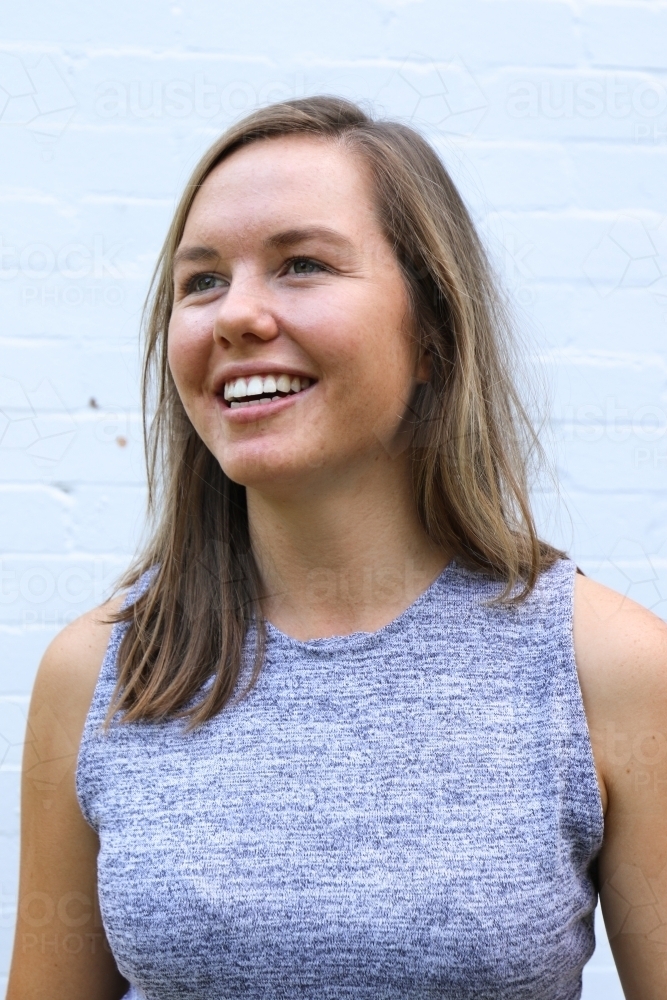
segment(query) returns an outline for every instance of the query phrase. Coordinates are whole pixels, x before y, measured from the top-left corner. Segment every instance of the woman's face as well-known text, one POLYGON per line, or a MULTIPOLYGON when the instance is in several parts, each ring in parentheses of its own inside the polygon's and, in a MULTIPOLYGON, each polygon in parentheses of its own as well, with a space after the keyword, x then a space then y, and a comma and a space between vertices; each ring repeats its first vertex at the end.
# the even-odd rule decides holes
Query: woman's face
POLYGON ((175 302, 168 332, 168 361, 179 395, 194 427, 231 480, 262 491, 307 485, 387 457, 417 376, 423 377, 410 329, 408 299, 402 273, 375 214, 370 176, 362 161, 340 145, 302 136, 258 141, 232 154, 207 177, 190 210, 174 268, 175 302))

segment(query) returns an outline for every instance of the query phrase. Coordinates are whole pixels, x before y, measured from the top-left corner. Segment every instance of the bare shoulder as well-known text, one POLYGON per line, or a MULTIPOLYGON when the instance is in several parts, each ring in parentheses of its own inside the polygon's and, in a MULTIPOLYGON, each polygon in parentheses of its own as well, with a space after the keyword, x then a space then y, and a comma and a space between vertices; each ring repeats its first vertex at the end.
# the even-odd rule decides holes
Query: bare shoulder
POLYGON ((90 663, 95 661, 99 653, 105 651, 113 625, 111 616, 118 611, 122 603, 121 595, 79 616, 55 636, 45 652, 42 665, 47 664, 46 671, 66 668, 72 661, 72 656, 90 663))
POLYGON ((637 740, 641 733, 664 733, 667 728, 667 624, 651 612, 623 595, 584 576, 576 575, 574 613, 574 643, 577 668, 597 765, 608 791, 618 779, 617 764, 620 734, 624 732, 629 740, 637 740))
POLYGON ((667 624, 642 606, 587 578, 578 577, 575 588, 574 627, 575 655, 591 739, 605 813, 603 842, 597 862, 601 904, 607 932, 625 995, 629 998, 661 998, 667 995, 667 966, 664 961, 664 943, 667 939, 667 773, 667 624))
POLYGON ((601 692, 609 685, 609 694, 641 695, 644 685, 667 684, 667 624, 647 609, 621 594, 587 577, 577 574, 575 586, 574 617, 574 641, 578 667, 587 680, 597 684, 601 692))
POLYGON ((99 844, 97 835, 84 819, 76 794, 76 769, 81 736, 113 625, 109 615, 120 607, 121 596, 80 617, 56 636, 42 658, 31 697, 23 759, 21 802, 21 862, 19 886, 19 904, 7 1000, 46 996, 56 1000, 82 996, 114 1000, 124 995, 127 984, 119 972, 107 943, 97 903, 96 867, 99 844), (70 905, 80 908, 72 915, 70 905))
MULTIPOLYGON (((119 596, 88 612, 69 624, 52 641, 45 652, 38 670, 32 696, 30 714, 34 717, 48 707, 48 717, 58 717, 59 727, 64 727, 68 735, 78 743, 113 626, 110 616, 119 609, 123 598, 119 596)), ((45 737, 44 727, 39 727, 45 737)))

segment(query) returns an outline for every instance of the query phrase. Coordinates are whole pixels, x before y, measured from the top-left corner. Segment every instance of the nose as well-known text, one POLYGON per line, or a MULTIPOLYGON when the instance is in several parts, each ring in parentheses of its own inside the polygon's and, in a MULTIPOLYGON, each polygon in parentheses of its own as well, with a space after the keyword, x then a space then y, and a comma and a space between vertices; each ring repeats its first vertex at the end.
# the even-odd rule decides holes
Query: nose
POLYGON ((225 347, 247 348, 273 339, 278 336, 279 330, 277 321, 270 307, 270 294, 259 276, 254 276, 247 273, 235 275, 220 303, 214 323, 214 338, 225 347))

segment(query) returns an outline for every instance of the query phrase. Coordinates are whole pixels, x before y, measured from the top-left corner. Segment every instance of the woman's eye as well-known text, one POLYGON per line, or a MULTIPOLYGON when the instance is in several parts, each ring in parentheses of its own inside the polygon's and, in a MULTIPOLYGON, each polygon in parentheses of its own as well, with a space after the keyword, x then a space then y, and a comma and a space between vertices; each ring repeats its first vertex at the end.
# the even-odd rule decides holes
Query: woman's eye
POLYGON ((187 286, 188 292, 205 292, 217 288, 222 279, 213 274, 199 274, 190 279, 187 286))
POLYGON ((308 275, 320 272, 325 269, 315 261, 307 258, 299 258, 291 261, 288 268, 293 268, 293 273, 300 275, 308 275))

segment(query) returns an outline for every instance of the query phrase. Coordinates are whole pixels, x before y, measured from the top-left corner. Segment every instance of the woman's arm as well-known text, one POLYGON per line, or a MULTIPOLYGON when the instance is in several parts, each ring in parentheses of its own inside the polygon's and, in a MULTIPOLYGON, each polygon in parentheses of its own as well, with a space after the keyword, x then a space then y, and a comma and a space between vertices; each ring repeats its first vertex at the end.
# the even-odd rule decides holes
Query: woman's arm
POLYGON ((118 1000, 127 991, 127 983, 119 973, 107 943, 97 904, 96 870, 98 839, 81 814, 75 791, 75 769, 81 734, 112 626, 100 620, 116 605, 108 604, 80 618, 60 633, 47 649, 37 675, 30 706, 23 762, 21 813, 21 867, 19 889, 19 909, 7 1000, 118 1000))
POLYGON ((602 775, 607 797, 604 840, 599 860, 600 899, 607 932, 627 1000, 663 1000, 667 995, 667 624, 636 603, 584 577, 578 576, 575 589, 574 637, 576 658, 596 763, 602 775))

